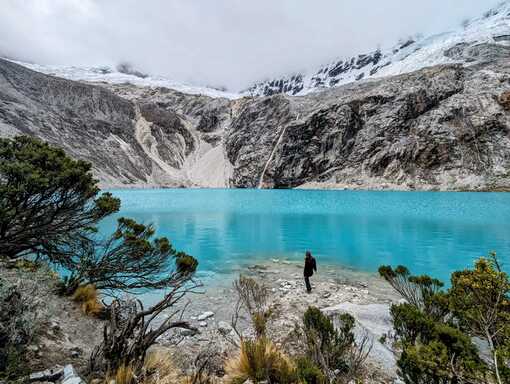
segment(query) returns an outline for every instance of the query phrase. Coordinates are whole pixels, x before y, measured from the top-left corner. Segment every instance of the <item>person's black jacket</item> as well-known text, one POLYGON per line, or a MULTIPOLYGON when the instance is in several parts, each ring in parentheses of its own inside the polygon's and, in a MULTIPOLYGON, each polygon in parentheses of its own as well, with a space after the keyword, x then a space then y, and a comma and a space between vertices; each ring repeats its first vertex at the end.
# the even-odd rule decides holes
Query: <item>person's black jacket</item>
POLYGON ((304 275, 305 277, 309 277, 312 276, 314 271, 317 271, 316 262, 315 258, 313 257, 309 257, 311 258, 305 258, 304 275))

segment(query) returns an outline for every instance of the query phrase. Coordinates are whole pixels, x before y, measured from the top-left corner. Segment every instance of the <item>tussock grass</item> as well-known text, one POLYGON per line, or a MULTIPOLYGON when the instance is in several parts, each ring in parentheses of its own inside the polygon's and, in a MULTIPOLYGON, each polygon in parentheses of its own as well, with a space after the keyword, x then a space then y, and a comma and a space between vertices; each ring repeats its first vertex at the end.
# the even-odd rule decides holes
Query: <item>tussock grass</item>
POLYGON ((99 317, 103 314, 105 309, 103 305, 99 300, 98 292, 94 285, 90 284, 78 287, 74 294, 72 298, 75 302, 79 303, 82 310, 86 315, 90 316, 99 317))
POLYGON ((134 384, 137 382, 134 373, 133 367, 129 364, 122 364, 113 375, 111 374, 107 375, 105 380, 105 384, 109 384, 110 383, 115 382, 115 384, 134 384))
POLYGON ((178 384, 185 383, 185 379, 181 376, 181 372, 173 364, 169 354, 159 351, 155 351, 147 355, 143 367, 140 369, 135 370, 132 364, 123 364, 118 368, 116 372, 108 374, 104 380, 104 384, 110 384, 114 381, 117 384, 178 384))
POLYGON ((176 384, 181 382, 180 377, 180 370, 175 367, 169 354, 161 351, 154 351, 156 352, 149 353, 145 361, 143 369, 143 384, 176 384))
POLYGON ((253 341, 247 340, 242 342, 239 356, 228 361, 226 365, 226 373, 227 383, 237 384, 242 383, 249 379, 255 382, 266 381, 283 384, 289 384, 298 382, 296 373, 296 369, 292 361, 273 344, 269 339, 263 337, 253 341))

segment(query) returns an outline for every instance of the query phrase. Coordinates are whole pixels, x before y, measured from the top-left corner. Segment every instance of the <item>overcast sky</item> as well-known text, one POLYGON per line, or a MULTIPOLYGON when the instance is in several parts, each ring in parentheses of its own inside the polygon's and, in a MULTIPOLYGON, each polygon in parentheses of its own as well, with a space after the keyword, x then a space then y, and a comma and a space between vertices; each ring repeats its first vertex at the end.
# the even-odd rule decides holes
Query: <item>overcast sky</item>
POLYGON ((162 0, 0 0, 0 54, 42 64, 89 65, 115 65, 122 61, 129 61, 137 68, 150 73, 163 75, 175 80, 198 85, 225 86, 232 90, 238 90, 264 78, 317 66, 336 57, 356 54, 395 44, 398 39, 419 33, 427 34, 440 32, 456 28, 464 18, 479 16, 500 0, 162 0))

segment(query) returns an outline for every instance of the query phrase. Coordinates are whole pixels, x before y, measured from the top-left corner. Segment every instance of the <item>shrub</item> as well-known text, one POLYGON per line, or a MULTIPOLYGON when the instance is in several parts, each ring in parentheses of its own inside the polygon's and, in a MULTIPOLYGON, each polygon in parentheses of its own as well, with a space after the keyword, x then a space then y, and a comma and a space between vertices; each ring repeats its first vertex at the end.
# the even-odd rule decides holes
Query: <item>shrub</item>
POLYGON ((510 381, 510 331, 510 281, 507 274, 501 270, 495 253, 491 253, 488 258, 481 258, 477 260, 472 270, 454 272, 451 279, 452 285, 449 291, 449 302, 453 315, 458 321, 459 328, 472 337, 478 337, 486 340, 492 355, 492 360, 490 367, 499 382, 506 380, 510 381))
POLYGON ((289 384, 298 382, 297 373, 294 365, 290 359, 276 348, 270 340, 264 337, 262 337, 252 341, 248 340, 242 341, 239 357, 231 360, 227 364, 226 368, 227 376, 227 381, 234 384, 241 384, 248 380, 255 382, 266 381, 270 383, 289 384))
POLYGON ((27 289, 21 285, 9 285, 0 278, 0 379, 13 380, 27 373, 26 348, 32 341, 38 329, 37 316, 37 304, 33 301, 33 297, 27 289))
POLYGON ((327 384, 328 382, 321 370, 310 358, 304 356, 296 358, 297 375, 300 381, 304 384, 327 384))
POLYGON ((171 286, 176 273, 180 275, 195 271, 198 263, 193 257, 175 250, 167 238, 156 238, 154 226, 141 224, 129 218, 119 218, 117 224, 117 228, 111 236, 105 239, 95 237, 84 244, 80 244, 62 263, 72 273, 64 283, 62 291, 69 294, 73 292, 78 285, 93 284, 100 290, 113 296, 119 291, 135 293, 146 289, 163 289, 171 286))
MULTIPOLYGON (((189 264, 191 269, 187 270, 180 269, 176 260, 174 270, 170 275, 169 288, 161 299, 151 307, 145 308, 141 301, 128 299, 114 299, 108 308, 108 320, 104 328, 102 342, 94 350, 90 358, 89 372, 115 372, 119 367, 131 365, 137 377, 143 367, 149 348, 154 345, 159 337, 167 332, 177 328, 195 329, 182 319, 184 309, 174 309, 181 299, 189 292, 194 290, 198 286, 193 280, 197 262, 189 264), (160 315, 167 311, 171 314, 161 321, 160 315)), ((88 297, 88 289, 83 294, 88 297)))
POLYGON ((453 327, 438 323, 431 323, 430 335, 422 341, 409 344, 405 343, 402 353, 397 364, 405 383, 452 383, 472 380, 476 380, 482 377, 483 365, 479 358, 476 350, 469 337, 453 327))
POLYGON ((474 269, 454 272, 451 279, 452 283, 451 287, 447 292, 439 290, 440 285, 428 276, 413 278, 403 266, 394 271, 389 267, 381 267, 380 272, 398 292, 402 293, 408 303, 392 306, 391 310, 396 336, 402 350, 398 363, 400 374, 405 383, 448 383, 475 382, 503 383, 510 379, 509 359, 510 343, 510 283, 506 274, 502 272, 495 254, 491 254, 488 259, 482 258, 475 263, 474 269), (482 361, 476 346, 472 343, 473 338, 480 338, 486 341, 493 361, 482 361))
POLYGON ((379 274, 410 304, 423 311, 436 314, 439 317, 443 316, 446 310, 438 296, 440 290, 444 284, 438 280, 425 275, 419 276, 412 276, 407 268, 403 266, 399 266, 394 269, 390 266, 381 266, 379 269, 379 274))
POLYGON ((353 332, 354 324, 354 318, 346 313, 339 316, 340 326, 336 330, 330 318, 324 314, 317 308, 313 307, 309 307, 305 313, 303 319, 304 333, 308 357, 318 366, 319 366, 327 377, 332 378, 340 374, 345 374, 349 371, 348 356, 350 349, 355 347, 355 341, 353 332))
MULTIPOLYGON (((272 309, 269 303, 269 292, 266 286, 260 284, 255 280, 251 278, 241 276, 233 283, 234 289, 238 296, 238 300, 234 312, 234 316, 232 322, 234 329, 236 329, 237 321, 241 311, 244 309, 250 318, 252 326, 255 332, 256 337, 265 337, 267 329, 267 323, 272 314, 272 309)), ((241 336, 239 332, 237 333, 241 336)))

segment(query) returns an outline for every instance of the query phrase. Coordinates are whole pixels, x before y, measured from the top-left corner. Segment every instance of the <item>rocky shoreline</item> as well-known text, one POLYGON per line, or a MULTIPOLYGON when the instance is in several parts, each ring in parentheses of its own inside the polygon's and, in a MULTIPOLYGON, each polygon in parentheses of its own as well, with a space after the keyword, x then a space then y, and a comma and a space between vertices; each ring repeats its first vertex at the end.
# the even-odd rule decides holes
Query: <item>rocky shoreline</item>
MULTIPOLYGON (((313 290, 311 294, 306 293, 302 275, 302 264, 274 259, 265 263, 252 265, 239 269, 235 273, 215 276, 215 283, 211 284, 212 279, 205 282, 199 293, 188 295, 182 305, 186 305, 185 319, 197 328, 198 332, 183 330, 163 335, 155 348, 171 355, 174 364, 185 371, 193 369, 192 365, 197 354, 207 350, 218 360, 218 376, 221 377, 224 361, 236 353, 238 347, 236 343, 237 337, 230 324, 235 304, 235 294, 232 284, 238 272, 254 279, 268 287, 274 314, 269 323, 268 334, 277 345, 290 352, 294 352, 293 332, 308 307, 315 306, 329 314, 350 313, 357 321, 356 332, 357 338, 367 334, 373 347, 368 360, 367 382, 392 382, 396 377, 395 360, 389 346, 381 343, 378 339, 391 328, 389 313, 390 304, 399 300, 388 285, 375 274, 346 269, 341 267, 320 265, 320 270, 312 279, 313 290)), ((84 316, 77 304, 54 294, 55 276, 48 270, 37 272, 35 279, 31 273, 10 269, 0 266, 3 277, 12 282, 30 281, 39 288, 34 295, 37 301, 44 304, 41 309, 41 318, 52 319, 42 325, 43 332, 30 347, 32 382, 84 383, 80 377, 86 370, 89 355, 93 347, 99 343, 103 328, 102 321, 84 316)), ((253 333, 246 318, 241 318, 237 327, 247 337, 253 333)), ((142 300, 147 299, 146 305, 150 305, 150 296, 141 295, 142 300)))
MULTIPOLYGON (((309 306, 315 306, 329 314, 350 313, 357 321, 356 333, 359 338, 367 334, 373 347, 368 360, 369 371, 366 382, 392 382, 396 377, 395 359, 390 347, 378 341, 391 327, 389 312, 389 306, 400 299, 385 282, 375 274, 357 271, 334 266, 321 266, 319 272, 312 277, 313 292, 307 295, 302 276, 302 264, 275 259, 266 263, 252 265, 241 271, 243 275, 251 277, 267 286, 271 292, 270 297, 275 313, 269 324, 268 332, 272 340, 285 349, 293 352, 293 342, 292 335, 303 314, 309 306)), ((220 285, 204 286, 204 293, 189 297, 190 303, 187 309, 191 323, 200 331, 195 334, 186 330, 180 334, 181 338, 178 346, 170 345, 175 342, 175 335, 167 335, 160 340, 160 347, 169 348, 173 356, 179 359, 184 368, 198 352, 212 348, 217 356, 228 357, 236 350, 236 336, 230 324, 235 304, 235 293, 231 284, 233 276, 225 277, 220 285)), ((248 336, 253 334, 246 319, 241 319, 239 328, 248 336)))

